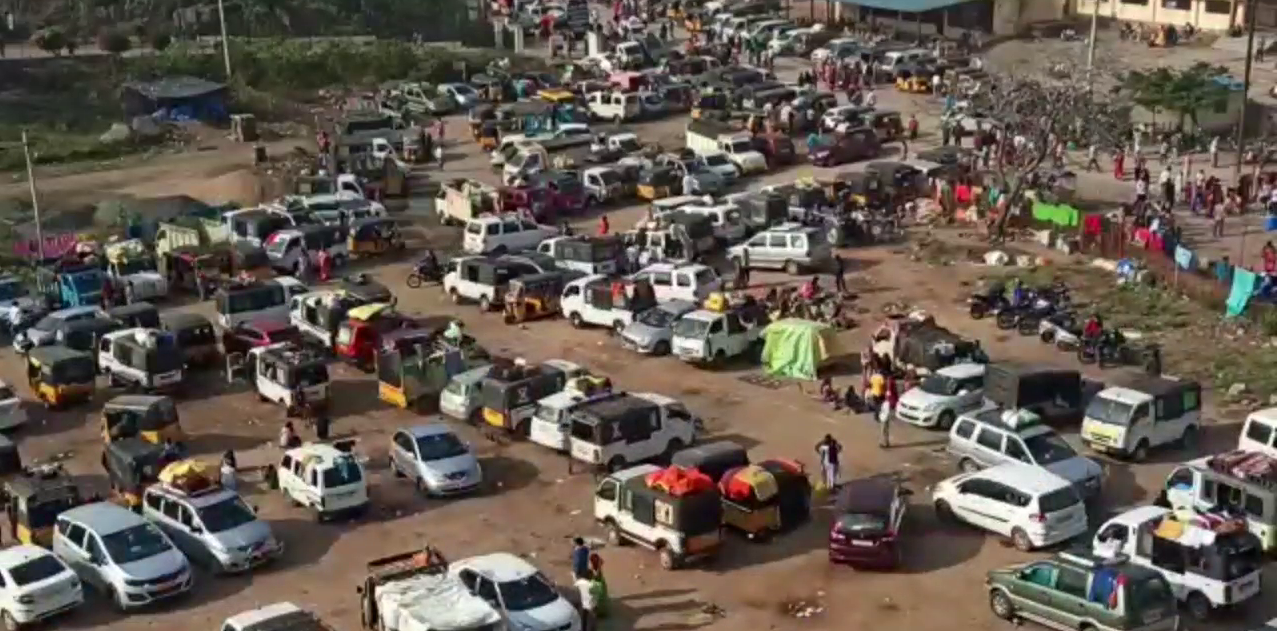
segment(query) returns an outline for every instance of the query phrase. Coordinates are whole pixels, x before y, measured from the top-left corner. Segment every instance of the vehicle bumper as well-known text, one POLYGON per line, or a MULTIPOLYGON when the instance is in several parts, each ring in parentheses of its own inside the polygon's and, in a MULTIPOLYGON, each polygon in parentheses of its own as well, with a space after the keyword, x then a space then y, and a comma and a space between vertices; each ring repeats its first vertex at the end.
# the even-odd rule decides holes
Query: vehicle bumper
POLYGON ((645 345, 639 343, 638 341, 622 336, 621 339, 621 344, 622 348, 642 354, 654 354, 656 343, 652 342, 645 345))
POLYGON ((285 547, 283 541, 277 541, 273 547, 265 547, 247 554, 239 556, 222 563, 223 572, 230 574, 243 573, 267 564, 279 558, 284 553, 285 547))
POLYGON ((1049 547, 1069 540, 1084 535, 1087 529, 1086 520, 1082 520, 1079 524, 1073 526, 1053 528, 1034 529, 1026 533, 1035 548, 1049 547))
POLYGON ((1080 439, 1089 449, 1095 452, 1124 458, 1130 456, 1130 451, 1124 445, 1115 445, 1108 441, 1103 439, 1097 439, 1084 436, 1080 439))
POLYGON ((897 567, 900 561, 898 550, 895 545, 881 544, 870 546, 857 546, 847 542, 830 541, 828 545, 829 562, 834 563, 885 569, 897 567))
POLYGON ((465 481, 455 482, 449 481, 438 485, 430 484, 428 486, 430 494, 438 496, 458 496, 472 493, 479 489, 482 485, 482 477, 476 476, 472 479, 467 478, 465 481))
POLYGON ((454 402, 450 402, 445 399, 441 399, 439 403, 439 409, 441 413, 451 418, 459 420, 469 420, 470 412, 466 405, 454 402))
POLYGON ((140 587, 126 586, 119 588, 122 596, 126 601, 126 608, 141 607, 189 592, 193 586, 193 572, 187 571, 185 576, 168 585, 157 587, 140 587))
POLYGON ((895 413, 895 418, 906 423, 920 427, 931 428, 936 427, 938 423, 938 413, 930 410, 906 408, 902 406, 897 406, 895 413))
POLYGON ((351 518, 358 517, 366 513, 371 503, 366 498, 363 502, 356 504, 331 509, 325 508, 319 510, 320 515, 325 519, 340 518, 351 518))

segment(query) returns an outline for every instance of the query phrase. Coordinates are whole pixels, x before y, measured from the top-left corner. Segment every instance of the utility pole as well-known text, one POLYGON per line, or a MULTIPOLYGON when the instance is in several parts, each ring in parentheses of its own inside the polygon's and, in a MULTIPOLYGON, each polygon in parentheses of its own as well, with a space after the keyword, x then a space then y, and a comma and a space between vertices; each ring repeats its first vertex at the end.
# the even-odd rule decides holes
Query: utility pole
POLYGON ((1244 153, 1243 145, 1244 141, 1244 130, 1247 114, 1253 62, 1256 21, 1258 13, 1256 3, 1252 1, 1245 4, 1246 16, 1248 24, 1247 51, 1244 68, 1243 86, 1243 98, 1236 129, 1236 152, 1233 179, 1234 186, 1240 185, 1241 170, 1244 153))
POLYGON ((218 0, 217 5, 220 28, 221 39, 226 77, 228 81, 232 76, 232 70, 224 8, 224 0, 218 0))
POLYGON ((35 222, 36 236, 37 262, 44 262, 44 244, 42 230, 42 224, 38 197, 33 166, 27 132, 23 129, 21 138, 24 152, 29 189, 35 222))
POLYGON ((1093 8, 1091 18, 1087 57, 1087 72, 1088 92, 1091 88, 1097 40, 1099 0, 1092 0, 1092 6, 1093 8))

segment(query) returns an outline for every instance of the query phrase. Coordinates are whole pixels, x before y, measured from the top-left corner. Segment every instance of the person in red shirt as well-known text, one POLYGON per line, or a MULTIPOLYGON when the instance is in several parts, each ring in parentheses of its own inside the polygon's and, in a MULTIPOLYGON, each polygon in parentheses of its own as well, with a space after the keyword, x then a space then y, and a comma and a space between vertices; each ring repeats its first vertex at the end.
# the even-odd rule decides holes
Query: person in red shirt
POLYGON ((1277 249, 1270 240, 1265 244, 1262 250, 1263 268, 1265 273, 1270 275, 1277 273, 1277 249))
POLYGON ((610 225, 608 219, 606 215, 602 215, 599 220, 598 229, 598 234, 601 236, 605 236, 609 234, 610 229, 610 225))

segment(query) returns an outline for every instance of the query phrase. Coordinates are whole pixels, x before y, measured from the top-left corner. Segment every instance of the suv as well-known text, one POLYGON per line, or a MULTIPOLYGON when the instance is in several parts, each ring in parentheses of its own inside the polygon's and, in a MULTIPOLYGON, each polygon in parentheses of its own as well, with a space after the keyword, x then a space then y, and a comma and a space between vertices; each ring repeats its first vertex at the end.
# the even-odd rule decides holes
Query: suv
POLYGON ((1039 417, 1024 411, 1009 411, 994 407, 986 408, 960 416, 952 428, 946 450, 958 458, 960 470, 970 473, 984 468, 1011 462, 1017 462, 1042 468, 1066 479, 1078 487, 1079 492, 1090 500, 1100 493, 1103 470, 1098 463, 1077 453, 1071 445, 1053 429, 1041 423, 1039 417))
POLYGON ((286 451, 275 469, 273 483, 291 502, 314 510, 316 521, 322 521, 329 517, 343 513, 358 516, 366 512, 369 503, 367 482, 363 466, 353 454, 338 448, 349 445, 311 443, 286 451))
POLYGON ((956 419, 958 413, 981 406, 985 364, 962 363, 945 367, 923 378, 920 385, 907 391, 900 399, 896 411, 897 418, 914 425, 949 430, 956 419))
POLYGON ((593 505, 595 521, 607 529, 609 543, 614 547, 632 542, 658 552, 662 568, 668 570, 677 569, 693 559, 716 557, 722 546, 722 501, 716 487, 685 489, 675 494, 647 483, 648 476, 662 471, 658 466, 646 464, 615 472, 600 481, 595 490, 593 505))
POLYGON ((959 475, 940 482, 932 491, 936 515, 947 521, 960 521, 1009 538, 1018 550, 1027 551, 1059 543, 1084 534, 1087 529, 1086 507, 1070 482, 1041 468, 1015 463, 1008 463, 979 472, 959 475))
POLYGON ((119 610, 126 611, 187 592, 193 585, 193 574, 188 560, 158 528, 127 508, 109 502, 97 502, 70 509, 58 515, 52 549, 85 582, 101 593, 108 595, 119 610))
POLYGON ((569 420, 569 453, 571 458, 612 471, 637 463, 674 453, 693 443, 699 423, 681 402, 652 392, 617 395, 586 402, 572 410, 569 420))
POLYGON ((462 249, 469 254, 483 254, 488 253, 501 254, 535 248, 543 240, 557 235, 557 231, 537 224, 514 214, 508 214, 497 216, 490 215, 472 219, 465 225, 462 249))
POLYGON ((218 573, 234 573, 246 571, 275 559, 282 554, 284 547, 274 536, 268 523, 260 519, 235 491, 213 484, 208 484, 200 490, 187 492, 173 485, 160 483, 150 486, 144 491, 140 514, 167 534, 190 559, 218 573))
POLYGON ((797 275, 808 270, 821 268, 832 259, 832 250, 827 240, 822 239, 818 229, 794 223, 785 223, 756 234, 747 241, 728 249, 728 257, 738 270, 742 268, 747 257, 750 269, 780 269, 791 275, 797 275))
POLYGON ((1000 619, 1019 622, 1025 618, 1056 629, 1105 629, 1113 631, 1172 631, 1179 628, 1175 598, 1170 585, 1158 571, 1119 561, 1106 561, 1091 555, 1069 552, 1026 564, 1019 563, 989 572, 986 581, 991 609, 1000 619))
POLYGON ((183 379, 183 355, 175 337, 171 333, 158 329, 135 328, 116 331, 104 335, 98 343, 98 363, 100 372, 104 374, 112 386, 136 387, 148 391, 164 391, 179 387, 183 379))

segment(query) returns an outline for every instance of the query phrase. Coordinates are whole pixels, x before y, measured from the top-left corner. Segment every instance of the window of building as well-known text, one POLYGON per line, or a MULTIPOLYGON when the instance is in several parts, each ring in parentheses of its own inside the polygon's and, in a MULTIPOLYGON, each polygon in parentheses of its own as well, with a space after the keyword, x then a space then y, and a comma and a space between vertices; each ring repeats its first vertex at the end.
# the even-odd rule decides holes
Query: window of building
POLYGON ((1146 6, 1148 4, 1148 0, 1121 0, 1123 4, 1136 5, 1146 6))
POLYGON ((1232 5, 1231 0, 1205 0, 1204 5, 1204 12, 1216 14, 1230 14, 1232 5))
POLYGON ((1164 9, 1177 10, 1185 10, 1183 11, 1191 10, 1191 0, 1162 0, 1162 6, 1164 9))

